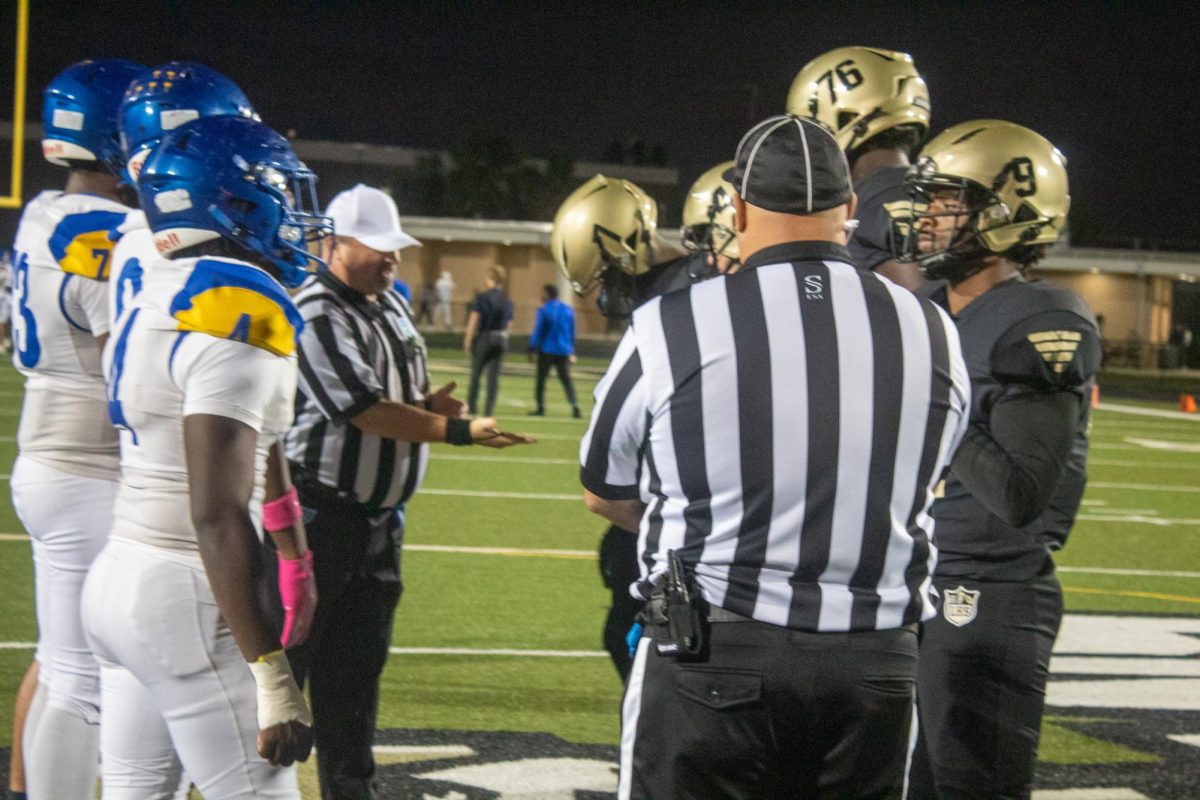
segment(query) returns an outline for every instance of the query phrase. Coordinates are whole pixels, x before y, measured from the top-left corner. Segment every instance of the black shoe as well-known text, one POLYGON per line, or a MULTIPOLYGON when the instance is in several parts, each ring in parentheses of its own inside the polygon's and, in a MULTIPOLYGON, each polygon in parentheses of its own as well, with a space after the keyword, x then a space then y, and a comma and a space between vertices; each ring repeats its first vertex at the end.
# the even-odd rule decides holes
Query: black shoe
POLYGON ((545 412, 544 409, 538 409, 528 412, 528 416, 545 416, 545 412))
POLYGON ((582 417, 580 408, 577 405, 572 407, 572 417, 578 419, 582 417))

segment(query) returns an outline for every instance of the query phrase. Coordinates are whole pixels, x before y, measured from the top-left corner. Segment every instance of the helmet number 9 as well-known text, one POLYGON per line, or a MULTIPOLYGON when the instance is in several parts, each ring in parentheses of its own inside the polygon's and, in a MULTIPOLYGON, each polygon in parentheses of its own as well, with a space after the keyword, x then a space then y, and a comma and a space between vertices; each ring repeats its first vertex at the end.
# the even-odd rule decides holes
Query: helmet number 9
POLYGON ((1019 185, 1015 188, 1016 195, 1020 197, 1026 197, 1036 194, 1037 188, 1035 173, 1031 159, 1027 157, 1018 157, 1011 160, 1001 175, 1001 180, 1011 175, 1014 182, 1019 185))
POLYGON ((831 103, 837 103, 837 90, 835 82, 835 75, 845 92, 852 90, 863 84, 863 76, 854 66, 854 60, 847 60, 840 63, 832 70, 827 71, 818 78, 818 83, 825 82, 828 86, 831 103))

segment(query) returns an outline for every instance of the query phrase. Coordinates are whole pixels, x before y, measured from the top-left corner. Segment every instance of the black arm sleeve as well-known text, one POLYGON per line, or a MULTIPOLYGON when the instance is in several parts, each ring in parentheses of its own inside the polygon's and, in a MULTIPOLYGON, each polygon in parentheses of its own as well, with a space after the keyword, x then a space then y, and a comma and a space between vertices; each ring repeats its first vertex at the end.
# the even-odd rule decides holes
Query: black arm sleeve
POLYGON ((1082 399, 1078 394, 1068 391, 1012 393, 1001 398, 992 406, 988 425, 972 424, 965 435, 952 461, 951 471, 981 504, 1007 524, 1017 527, 1028 525, 1042 513, 1060 482, 1070 453, 1082 399))

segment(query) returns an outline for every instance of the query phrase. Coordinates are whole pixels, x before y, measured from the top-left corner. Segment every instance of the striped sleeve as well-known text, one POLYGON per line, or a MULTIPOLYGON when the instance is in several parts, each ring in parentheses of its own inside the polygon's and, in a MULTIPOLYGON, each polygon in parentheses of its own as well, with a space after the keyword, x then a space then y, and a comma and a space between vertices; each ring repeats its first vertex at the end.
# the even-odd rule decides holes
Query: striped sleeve
POLYGON ((305 323, 299 343, 300 390, 313 400, 324 416, 335 423, 344 423, 382 399, 386 393, 376 374, 367 361, 358 336, 344 313, 329 304, 317 302, 306 304, 305 313, 316 307, 317 314, 304 313, 305 323))
POLYGON ((634 334, 631 328, 624 336, 605 375, 596 387, 594 408, 590 426, 581 443, 581 483, 587 490, 604 499, 613 500, 639 499, 639 484, 643 447, 648 431, 646 387, 634 334))

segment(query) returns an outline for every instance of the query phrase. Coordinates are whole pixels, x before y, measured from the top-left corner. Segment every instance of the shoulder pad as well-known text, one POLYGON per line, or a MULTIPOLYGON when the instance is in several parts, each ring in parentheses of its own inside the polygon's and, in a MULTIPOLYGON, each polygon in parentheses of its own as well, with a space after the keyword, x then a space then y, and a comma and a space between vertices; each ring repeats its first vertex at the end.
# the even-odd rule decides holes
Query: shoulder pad
POLYGON ((107 281, 113 246, 120 237, 117 229, 125 220, 126 214, 113 211, 91 211, 68 214, 56 226, 49 240, 51 253, 63 271, 100 281, 107 281))
POLYGON ((182 290, 174 296, 168 311, 177 322, 177 330, 201 332, 219 338, 237 340, 281 356, 290 356, 296 352, 298 338, 303 328, 300 313, 283 287, 263 271, 251 265, 202 258, 194 266, 182 290))
POLYGON ((1068 310, 1049 310, 1027 317, 1006 331, 998 340, 991 354, 991 373, 1002 383, 1019 383, 1046 390, 1075 388, 1091 379, 1099 366, 1101 355, 1099 335, 1093 321, 1068 310))

